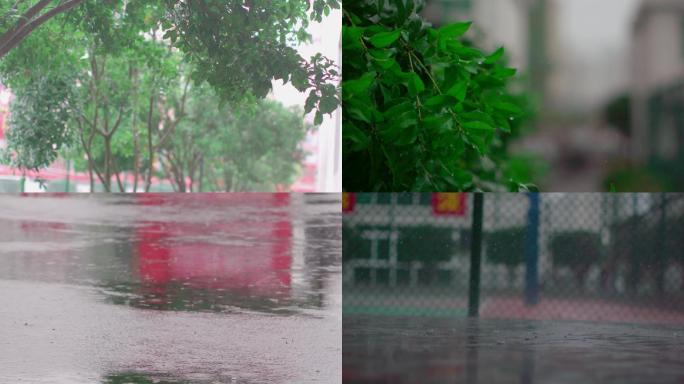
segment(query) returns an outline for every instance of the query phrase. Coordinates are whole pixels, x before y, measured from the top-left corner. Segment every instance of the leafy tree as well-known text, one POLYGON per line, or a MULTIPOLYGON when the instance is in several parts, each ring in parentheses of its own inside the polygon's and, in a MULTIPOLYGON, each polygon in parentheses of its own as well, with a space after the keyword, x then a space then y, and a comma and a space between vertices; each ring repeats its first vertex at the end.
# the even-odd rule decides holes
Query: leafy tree
POLYGON ((461 22, 434 29, 418 15, 419 5, 413 0, 362 0, 343 3, 343 47, 344 65, 343 94, 344 186, 345 190, 392 191, 496 190, 508 186, 511 190, 527 189, 526 180, 513 179, 507 171, 507 140, 518 129, 525 110, 524 101, 508 92, 507 83, 517 70, 500 65, 504 56, 503 47, 488 56, 463 39, 471 24, 461 22))
MULTIPOLYGON (((257 108, 256 101, 266 95, 274 78, 290 81, 301 91, 309 90, 305 111, 316 110, 315 123, 321 123, 324 114, 333 112, 339 104, 335 82, 338 74, 332 62, 319 54, 305 62, 290 45, 309 38, 305 29, 310 20, 318 20, 339 4, 336 0, 274 2, 263 0, 241 1, 233 0, 192 2, 151 0, 129 1, 80 1, 78 7, 62 8, 68 2, 0 1, 1 31, 21 37, 21 45, 12 45, 0 62, 0 75, 18 97, 13 109, 17 118, 8 133, 9 149, 7 153, 15 166, 23 168, 47 167, 60 153, 76 161, 77 169, 87 169, 91 175, 91 187, 97 178, 107 191, 114 190, 113 179, 123 191, 120 172, 133 171, 136 191, 139 175, 144 175, 145 189, 149 191, 153 175, 168 177, 181 190, 185 190, 185 177, 202 179, 204 158, 218 158, 216 136, 205 137, 207 120, 189 121, 185 108, 188 92, 202 99, 196 105, 196 112, 211 106, 214 117, 227 118, 228 105, 257 108), (29 13, 53 19, 40 28, 31 20, 24 28, 16 16, 29 13), (177 165, 171 160, 190 139, 197 140, 186 148, 193 155, 177 165), (58 112, 53 116, 41 116, 47 109, 58 112)), ((287 110, 288 126, 280 115, 277 124, 263 122, 257 127, 245 121, 247 114, 241 114, 242 126, 228 125, 231 129, 256 127, 260 138, 255 144, 272 143, 283 146, 262 153, 254 159, 260 167, 254 181, 241 180, 243 186, 265 181, 269 172, 272 180, 289 180, 293 178, 292 164, 302 156, 292 148, 291 139, 303 137, 303 122, 287 110)), ((250 172, 243 165, 230 165, 244 173, 250 172)), ((239 149, 224 150, 224 154, 238 155, 239 149)), ((236 139, 235 144, 249 144, 236 139)))
POLYGON ((583 230, 574 230, 554 233, 550 239, 549 247, 553 257, 554 271, 554 276, 560 267, 569 267, 575 275, 577 285, 580 289, 584 287, 587 275, 592 264, 599 263, 603 252, 600 236, 597 232, 583 230))
POLYGON ((219 99, 207 88, 199 88, 191 91, 184 120, 173 127, 174 131, 161 148, 160 153, 165 175, 179 191, 191 190, 230 191, 259 190, 273 190, 278 185, 287 185, 293 182, 304 154, 298 146, 310 128, 301 120, 301 111, 288 109, 276 102, 264 100, 253 104, 242 105, 238 108, 221 107, 219 99))
POLYGON ((523 263, 525 259, 525 251, 526 231, 526 227, 511 227, 511 228, 495 230, 485 235, 486 247, 486 256, 488 261, 494 264, 503 265, 508 269, 509 287, 513 286, 515 274, 515 268, 523 263))
POLYGON ((52 163, 57 157, 58 151, 66 144, 72 142, 73 134, 67 127, 72 107, 69 102, 74 92, 73 80, 68 78, 40 76, 34 79, 31 84, 16 94, 10 109, 10 124, 13 128, 7 131, 8 148, 4 155, 5 161, 15 167, 25 169, 38 169, 52 163))
POLYGON ((249 93, 261 99, 270 91, 272 79, 290 81, 301 92, 309 90, 312 102, 317 108, 317 121, 321 121, 324 113, 332 113, 339 103, 333 80, 338 76, 331 62, 317 55, 306 61, 290 45, 310 38, 306 31, 310 19, 318 22, 334 8, 339 8, 339 0, 205 0, 199 1, 163 0, 0 0, 0 58, 15 50, 18 45, 32 35, 46 22, 63 16, 61 21, 72 24, 80 31, 94 38, 110 51, 127 47, 143 33, 155 34, 159 32, 193 64, 193 78, 198 84, 205 80, 218 90, 224 99, 235 100, 249 93))

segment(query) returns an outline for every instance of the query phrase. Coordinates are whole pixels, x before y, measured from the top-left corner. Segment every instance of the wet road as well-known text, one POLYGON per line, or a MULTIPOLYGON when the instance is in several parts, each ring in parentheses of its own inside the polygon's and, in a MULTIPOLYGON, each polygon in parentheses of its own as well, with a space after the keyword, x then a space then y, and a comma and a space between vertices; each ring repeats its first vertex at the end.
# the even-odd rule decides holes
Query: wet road
POLYGON ((208 195, 80 196, 51 195, 0 196, 0 383, 336 383, 341 376, 341 237, 340 196, 331 195, 245 194, 208 195))
POLYGON ((684 326, 660 325, 638 325, 555 321, 470 319, 426 319, 379 316, 345 316, 343 327, 343 375, 345 383, 623 383, 684 383, 684 326))

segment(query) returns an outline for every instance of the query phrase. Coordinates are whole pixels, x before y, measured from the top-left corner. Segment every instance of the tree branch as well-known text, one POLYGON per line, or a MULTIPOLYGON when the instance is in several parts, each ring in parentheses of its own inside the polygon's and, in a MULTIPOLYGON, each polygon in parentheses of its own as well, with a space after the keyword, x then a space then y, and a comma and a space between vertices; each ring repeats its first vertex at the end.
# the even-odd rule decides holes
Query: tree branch
POLYGON ((35 16, 49 4, 53 0, 42 0, 25 12, 15 27, 5 32, 0 38, 0 58, 4 57, 8 52, 24 40, 26 36, 50 19, 59 14, 67 11, 81 4, 85 0, 70 0, 65 2, 46 12, 40 16, 34 19, 35 16))

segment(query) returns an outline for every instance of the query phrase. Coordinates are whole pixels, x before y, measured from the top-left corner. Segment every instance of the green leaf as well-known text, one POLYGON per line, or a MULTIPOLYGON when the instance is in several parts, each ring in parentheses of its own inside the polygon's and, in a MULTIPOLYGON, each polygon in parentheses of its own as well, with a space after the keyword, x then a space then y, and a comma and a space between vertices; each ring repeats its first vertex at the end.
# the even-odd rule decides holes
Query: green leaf
POLYGON ((323 120, 323 113, 322 115, 321 111, 317 111, 315 117, 314 121, 314 125, 318 126, 322 124, 323 120))
POLYGON ((356 119, 370 124, 371 122, 370 111, 368 111, 358 107, 345 107, 344 110, 346 112, 351 116, 356 119))
POLYGON ((418 118, 416 111, 408 111, 397 117, 386 125, 385 129, 380 132, 381 136, 390 143, 400 146, 411 144, 416 140, 419 133, 418 118))
POLYGON ((324 96, 320 101, 319 109, 322 114, 330 114, 336 110, 338 106, 338 102, 337 98, 330 96, 324 96))
POLYGON ((468 86, 468 82, 466 81, 461 81, 459 82, 458 82, 447 91, 447 94, 453 96, 460 101, 464 101, 466 96, 468 86))
POLYGON ((361 39, 363 35, 364 28, 357 27, 343 26, 342 30, 343 40, 343 50, 362 50, 363 47, 361 43, 361 39))
POLYGON ((424 128, 432 134, 437 135, 448 131, 452 128, 453 120, 449 115, 443 114, 445 115, 433 115, 424 117, 422 121, 424 128))
POLYGON ((523 112, 521 108, 514 104, 505 102, 497 102, 492 104, 492 106, 496 109, 504 112, 508 112, 510 114, 514 116, 518 116, 523 114, 523 112))
MULTIPOLYGON (((368 51, 368 52, 371 57, 376 65, 385 70, 390 68, 395 67, 396 61, 393 57, 393 52, 388 49, 372 49, 368 51)), ((397 64, 396 66, 398 69, 399 67, 397 64)))
POLYGON ((498 48, 495 52, 488 56, 484 62, 486 64, 494 64, 500 60, 503 56, 505 51, 503 47, 498 48))
POLYGON ((353 143, 351 149, 354 151, 360 151, 365 150, 369 146, 371 141, 369 136, 368 136, 361 130, 352 124, 348 124, 343 127, 343 140, 348 140, 353 143))
POLYGON ((361 96, 368 96, 370 91, 370 87, 375 79, 376 73, 374 72, 368 72, 358 79, 343 81, 342 86, 343 95, 343 99, 349 99, 361 96))
POLYGON ((461 36, 465 34, 471 26, 472 22, 462 22, 460 23, 456 23, 445 26, 438 29, 441 38, 456 38, 461 36))
POLYGON ((401 30, 396 30, 394 31, 377 33, 372 36, 368 39, 370 43, 376 47, 381 48, 387 47, 398 39, 401 33, 401 30))
POLYGON ((439 108, 453 106, 457 102, 456 98, 450 95, 437 95, 429 98, 423 103, 424 106, 430 108, 439 108))
POLYGON ((393 106, 386 110, 383 114, 387 120, 391 120, 396 118, 406 112, 415 110, 415 106, 413 102, 408 100, 405 100, 393 106))
POLYGON ((498 79, 502 79, 502 80, 513 76, 516 74, 517 70, 514 68, 501 67, 497 67, 492 70, 491 75, 496 78, 498 79))
POLYGON ((315 106, 318 101, 318 97, 316 93, 312 90, 307 98, 305 104, 305 114, 308 114, 315 106))
POLYGON ((474 130, 493 131, 494 127, 489 124, 482 121, 467 121, 469 122, 465 122, 461 123, 461 125, 464 129, 469 130, 474 130))
POLYGON ((409 94, 414 97, 419 94, 425 90, 425 86, 422 80, 419 75, 414 72, 411 72, 408 79, 408 86, 409 94))

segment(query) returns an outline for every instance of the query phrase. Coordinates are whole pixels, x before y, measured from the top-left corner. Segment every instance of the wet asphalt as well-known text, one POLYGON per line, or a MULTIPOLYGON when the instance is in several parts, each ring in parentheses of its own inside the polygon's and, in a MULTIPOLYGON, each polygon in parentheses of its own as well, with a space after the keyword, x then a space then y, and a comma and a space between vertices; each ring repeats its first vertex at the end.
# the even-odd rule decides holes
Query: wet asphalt
POLYGON ((343 374, 345 383, 569 383, 684 383, 684 327, 671 325, 653 325, 560 321, 481 319, 455 318, 418 318, 379 316, 345 315, 343 326, 343 374))
POLYGON ((206 195, 79 196, 49 195, 0 196, 0 383, 335 383, 341 378, 341 326, 342 316, 340 195, 248 194, 206 195))

